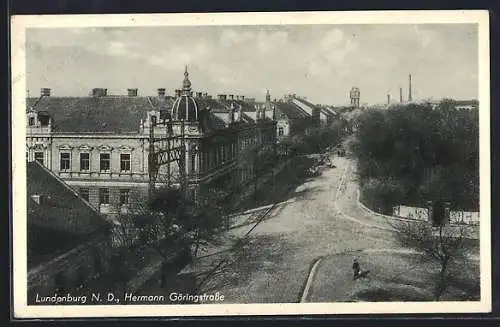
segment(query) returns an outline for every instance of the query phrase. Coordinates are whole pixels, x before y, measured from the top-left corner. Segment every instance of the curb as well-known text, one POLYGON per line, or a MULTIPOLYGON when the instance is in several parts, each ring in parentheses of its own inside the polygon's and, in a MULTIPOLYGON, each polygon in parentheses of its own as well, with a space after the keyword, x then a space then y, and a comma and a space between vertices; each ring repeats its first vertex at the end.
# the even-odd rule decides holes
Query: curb
POLYGON ((308 278, 306 279, 306 283, 301 293, 302 293, 299 303, 305 303, 311 287, 317 268, 324 257, 325 256, 321 256, 313 261, 312 265, 309 271, 308 278))

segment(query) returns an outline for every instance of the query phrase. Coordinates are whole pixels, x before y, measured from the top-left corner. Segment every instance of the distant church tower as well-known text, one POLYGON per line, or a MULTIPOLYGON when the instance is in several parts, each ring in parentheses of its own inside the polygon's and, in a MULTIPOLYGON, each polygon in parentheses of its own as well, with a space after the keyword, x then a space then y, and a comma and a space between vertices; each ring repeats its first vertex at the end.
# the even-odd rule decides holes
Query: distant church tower
POLYGON ((350 91, 350 102, 351 106, 356 107, 354 108, 359 108, 360 98, 360 92, 359 88, 355 87, 352 87, 350 91))

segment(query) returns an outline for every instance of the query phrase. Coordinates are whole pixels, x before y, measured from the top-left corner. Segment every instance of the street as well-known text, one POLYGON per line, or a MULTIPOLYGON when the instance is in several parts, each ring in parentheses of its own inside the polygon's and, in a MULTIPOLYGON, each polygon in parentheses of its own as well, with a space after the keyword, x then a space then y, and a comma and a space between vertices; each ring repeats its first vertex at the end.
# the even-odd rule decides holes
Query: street
MULTIPOLYGON (((377 217, 371 217, 358 208, 356 202, 356 186, 353 180, 352 170, 347 167, 353 163, 344 158, 335 158, 336 168, 328 168, 319 176, 313 178, 298 186, 294 193, 300 195, 274 209, 266 220, 260 223, 250 234, 248 242, 226 267, 210 279, 204 290, 219 291, 225 296, 225 303, 260 303, 297 302, 300 297, 312 263, 317 257, 357 249, 394 248, 390 231, 374 227, 384 227, 384 222, 377 217), (344 179, 347 187, 338 187, 344 179)), ((345 270, 351 271, 348 265, 345 270)))

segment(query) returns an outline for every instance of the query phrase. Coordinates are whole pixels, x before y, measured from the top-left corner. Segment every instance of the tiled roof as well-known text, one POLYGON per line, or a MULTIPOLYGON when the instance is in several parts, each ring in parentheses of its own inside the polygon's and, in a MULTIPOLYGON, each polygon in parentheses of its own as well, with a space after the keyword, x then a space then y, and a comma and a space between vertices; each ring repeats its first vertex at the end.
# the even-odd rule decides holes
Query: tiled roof
POLYGON ((477 106, 479 105, 479 101, 477 100, 454 100, 455 105, 464 106, 470 105, 471 106, 477 106))
POLYGON ((226 104, 220 102, 214 99, 200 98, 196 98, 196 100, 201 108, 210 108, 211 112, 225 112, 229 110, 229 107, 226 108, 226 104))
POLYGON ((52 118, 53 130, 56 132, 79 133, 94 133, 105 132, 124 133, 139 132, 140 120, 146 117, 146 112, 150 110, 170 110, 173 101, 170 97, 163 99, 156 97, 139 97, 117 96, 88 97, 53 97, 31 98, 27 98, 27 109, 34 109, 40 111, 46 111, 52 118))
POLYGON ((229 118, 228 113, 222 112, 213 112, 215 113, 211 113, 211 116, 215 117, 215 120, 219 122, 220 124, 224 124, 224 126, 227 126, 229 123, 229 118))
MULTIPOLYGON (((92 97, 53 97, 27 98, 27 110, 31 109, 47 112, 52 118, 52 127, 54 132, 67 133, 135 133, 139 132, 141 118, 145 120, 147 111, 154 110, 166 110, 170 113, 174 101, 172 97, 161 98, 157 97, 144 97, 112 96, 92 97)), ((223 115, 214 115, 218 113, 229 113, 231 100, 221 101, 222 100, 203 98, 194 98, 198 105, 202 125, 205 130, 221 129, 228 126, 223 115), (206 108, 210 108, 210 114, 202 113, 206 108)), ((239 100, 234 100, 237 114, 239 105, 243 107, 244 112, 254 112, 255 108, 252 104, 239 100)), ((255 121, 249 116, 245 121, 250 122, 255 121)))
POLYGON ((27 195, 28 257, 29 265, 37 264, 49 256, 53 256, 75 247, 98 235, 104 235, 106 228, 106 222, 99 213, 80 197, 62 181, 46 168, 34 161, 27 163, 27 195), (39 196, 38 203, 33 196, 39 196))
POLYGON ((303 118, 310 117, 308 114, 294 104, 286 102, 276 102, 276 119, 284 118, 291 119, 299 119, 303 118))
POLYGON ((227 127, 229 122, 229 118, 227 117, 227 113, 219 113, 207 112, 206 109, 203 113, 203 114, 205 118, 202 120, 203 124, 204 131, 215 130, 223 129, 227 127))
POLYGON ((35 161, 27 163, 27 185, 28 207, 28 218, 32 223, 40 226, 70 233, 83 235, 92 233, 100 229, 105 225, 105 221, 94 208, 93 208, 73 190, 51 172, 47 169, 35 161), (32 196, 37 195, 41 197, 39 205, 32 196))
POLYGON ((323 107, 322 109, 321 107, 321 112, 328 116, 335 116, 338 114, 331 108, 327 107, 323 107))

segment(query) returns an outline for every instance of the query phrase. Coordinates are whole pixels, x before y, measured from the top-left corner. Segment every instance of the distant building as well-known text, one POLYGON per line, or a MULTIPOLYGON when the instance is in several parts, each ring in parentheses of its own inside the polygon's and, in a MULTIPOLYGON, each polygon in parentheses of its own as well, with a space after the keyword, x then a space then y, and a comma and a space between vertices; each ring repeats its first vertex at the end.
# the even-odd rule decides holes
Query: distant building
POLYGON ((359 108, 360 104, 360 89, 357 87, 352 87, 349 93, 350 101, 350 105, 355 108, 359 108))
POLYGON ((111 246, 109 235, 109 224, 92 206, 77 193, 66 185, 60 178, 37 162, 27 162, 27 240, 28 294, 29 304, 36 300, 36 295, 58 295, 74 294, 88 282, 99 277, 107 272, 111 246))
POLYGON ((303 97, 300 97, 295 94, 284 95, 283 99, 274 103, 276 107, 276 117, 278 138, 282 138, 291 135, 298 134, 304 132, 309 128, 329 126, 332 122, 339 118, 339 114, 333 107, 329 106, 314 105, 303 97))

